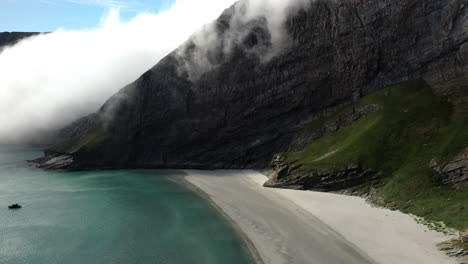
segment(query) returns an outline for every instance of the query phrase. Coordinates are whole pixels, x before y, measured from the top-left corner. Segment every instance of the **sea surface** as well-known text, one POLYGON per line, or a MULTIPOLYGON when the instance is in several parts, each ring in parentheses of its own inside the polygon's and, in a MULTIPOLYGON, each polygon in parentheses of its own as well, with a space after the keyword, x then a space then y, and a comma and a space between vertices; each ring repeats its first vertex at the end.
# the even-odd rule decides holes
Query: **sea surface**
POLYGON ((226 220, 208 202, 175 180, 177 172, 165 171, 115 171, 62 173, 42 171, 29 167, 25 160, 37 158, 42 155, 41 149, 17 147, 0 147, 0 263, 5 264, 69 264, 120 263, 124 264, 141 263, 170 264, 231 264, 254 263, 244 243, 226 220), (13 203, 20 203, 24 208, 17 210, 8 210, 7 206, 13 203))

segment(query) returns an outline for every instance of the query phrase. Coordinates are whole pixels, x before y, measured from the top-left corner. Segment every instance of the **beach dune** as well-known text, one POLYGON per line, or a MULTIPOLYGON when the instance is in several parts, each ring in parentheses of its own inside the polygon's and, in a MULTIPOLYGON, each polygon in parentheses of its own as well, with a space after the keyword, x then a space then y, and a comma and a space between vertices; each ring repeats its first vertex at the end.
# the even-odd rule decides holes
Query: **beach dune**
POLYGON ((231 171, 227 170, 209 171, 186 170, 185 179, 204 193, 233 223, 244 237, 258 259, 267 264, 297 263, 328 264, 364 264, 368 263, 395 264, 413 264, 417 263, 432 264, 453 264, 458 263, 437 250, 436 243, 450 239, 452 237, 428 230, 425 226, 416 223, 412 217, 395 211, 372 207, 361 198, 327 193, 265 188, 261 185, 268 179, 257 171, 231 171))

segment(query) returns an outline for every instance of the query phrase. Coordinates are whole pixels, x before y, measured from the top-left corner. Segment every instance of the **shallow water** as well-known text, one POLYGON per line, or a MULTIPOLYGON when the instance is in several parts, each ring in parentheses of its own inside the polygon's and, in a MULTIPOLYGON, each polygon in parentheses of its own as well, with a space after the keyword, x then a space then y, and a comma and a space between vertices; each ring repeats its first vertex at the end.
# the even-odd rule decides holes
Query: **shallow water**
POLYGON ((175 172, 165 171, 116 171, 57 173, 38 171, 30 168, 22 161, 42 155, 39 150, 17 147, 0 147, 0 263, 10 264, 29 263, 35 264, 72 263, 154 263, 163 264, 194 263, 206 264, 217 263, 230 264, 253 263, 244 244, 224 218, 206 201, 174 180, 175 172), (24 207, 19 210, 8 210, 7 205, 18 202, 24 207))

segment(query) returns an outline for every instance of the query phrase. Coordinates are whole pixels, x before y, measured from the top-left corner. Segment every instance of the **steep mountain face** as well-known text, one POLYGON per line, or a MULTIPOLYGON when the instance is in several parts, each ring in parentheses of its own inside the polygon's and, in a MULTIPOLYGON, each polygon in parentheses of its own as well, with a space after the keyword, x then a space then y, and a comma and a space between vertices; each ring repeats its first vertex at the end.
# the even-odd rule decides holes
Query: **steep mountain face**
MULTIPOLYGON (((96 113, 77 121, 60 132, 61 142, 47 151, 41 162, 44 168, 73 170, 115 168, 266 168, 276 153, 301 150, 311 141, 321 136, 304 133, 304 128, 316 120, 332 113, 361 97, 385 87, 405 80, 422 78, 433 87, 435 93, 445 96, 455 105, 465 105, 468 86, 468 4, 465 0, 406 0, 398 1, 376 0, 313 0, 306 8, 292 12, 285 21, 285 30, 288 34, 287 45, 268 59, 264 59, 274 46, 272 36, 265 23, 266 18, 259 17, 244 21, 241 27, 245 32, 242 39, 231 42, 227 53, 225 41, 209 47, 201 47, 191 40, 169 55, 135 81, 117 93, 96 113), (202 67, 199 62, 199 52, 202 48, 209 51, 203 53, 210 67, 202 67)), ((243 1, 225 11, 213 26, 218 38, 223 39, 232 34, 232 21, 242 9, 243 1)))
POLYGON ((0 50, 5 46, 12 45, 16 43, 22 39, 38 34, 40 33, 30 32, 0 32, 0 50))

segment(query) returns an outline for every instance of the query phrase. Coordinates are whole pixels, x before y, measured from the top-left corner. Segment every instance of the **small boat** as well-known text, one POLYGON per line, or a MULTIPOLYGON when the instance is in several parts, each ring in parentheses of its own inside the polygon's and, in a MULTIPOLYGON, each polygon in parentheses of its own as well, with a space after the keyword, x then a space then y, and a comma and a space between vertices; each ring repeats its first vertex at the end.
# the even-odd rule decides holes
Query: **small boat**
POLYGON ((22 208, 22 206, 16 203, 17 204, 13 204, 7 207, 10 209, 18 209, 22 208))

